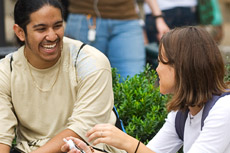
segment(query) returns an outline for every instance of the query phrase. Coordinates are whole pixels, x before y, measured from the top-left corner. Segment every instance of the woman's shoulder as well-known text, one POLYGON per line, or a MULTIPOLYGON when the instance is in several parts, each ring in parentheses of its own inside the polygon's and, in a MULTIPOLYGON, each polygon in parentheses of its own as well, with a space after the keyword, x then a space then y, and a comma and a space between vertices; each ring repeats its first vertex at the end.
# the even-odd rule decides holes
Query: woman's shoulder
POLYGON ((230 108, 230 93, 225 95, 221 97, 220 97, 214 106, 227 106, 225 107, 229 106, 230 108))
POLYGON ((210 116, 216 115, 220 116, 227 117, 229 116, 230 118, 230 94, 226 95, 222 97, 219 98, 213 107, 210 111, 209 114, 211 114, 207 116, 209 116, 212 115, 210 116))

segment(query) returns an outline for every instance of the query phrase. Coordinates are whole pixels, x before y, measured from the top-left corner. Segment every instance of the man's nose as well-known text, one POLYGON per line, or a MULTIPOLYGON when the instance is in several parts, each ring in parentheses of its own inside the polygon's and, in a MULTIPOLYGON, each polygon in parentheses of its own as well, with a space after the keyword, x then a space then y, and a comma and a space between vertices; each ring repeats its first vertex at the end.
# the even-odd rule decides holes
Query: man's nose
POLYGON ((48 32, 46 36, 46 40, 51 41, 55 41, 58 37, 56 32, 51 28, 48 30, 48 32))

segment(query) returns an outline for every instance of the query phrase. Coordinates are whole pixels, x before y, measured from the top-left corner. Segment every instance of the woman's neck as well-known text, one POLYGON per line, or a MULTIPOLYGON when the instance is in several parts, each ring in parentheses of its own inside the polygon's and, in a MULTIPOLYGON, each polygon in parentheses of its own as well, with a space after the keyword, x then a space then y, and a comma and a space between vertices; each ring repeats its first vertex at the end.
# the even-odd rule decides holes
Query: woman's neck
POLYGON ((198 113, 199 113, 202 108, 202 107, 195 106, 193 107, 189 107, 190 114, 194 116, 198 113))

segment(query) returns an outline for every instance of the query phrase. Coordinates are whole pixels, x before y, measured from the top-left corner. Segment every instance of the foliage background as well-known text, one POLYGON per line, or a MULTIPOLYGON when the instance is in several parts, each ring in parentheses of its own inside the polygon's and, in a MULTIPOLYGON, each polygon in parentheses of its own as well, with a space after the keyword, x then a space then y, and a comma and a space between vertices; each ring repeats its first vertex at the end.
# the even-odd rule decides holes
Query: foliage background
POLYGON ((145 69, 142 73, 138 74, 131 78, 127 78, 126 80, 121 81, 119 74, 117 74, 116 69, 112 69, 113 75, 113 83, 114 97, 115 101, 114 102, 120 117, 122 119, 127 133, 132 136, 140 140, 144 143, 147 144, 149 140, 151 140, 153 136, 157 133, 164 123, 167 113, 165 105, 169 97, 160 94, 156 72, 147 65, 145 69))

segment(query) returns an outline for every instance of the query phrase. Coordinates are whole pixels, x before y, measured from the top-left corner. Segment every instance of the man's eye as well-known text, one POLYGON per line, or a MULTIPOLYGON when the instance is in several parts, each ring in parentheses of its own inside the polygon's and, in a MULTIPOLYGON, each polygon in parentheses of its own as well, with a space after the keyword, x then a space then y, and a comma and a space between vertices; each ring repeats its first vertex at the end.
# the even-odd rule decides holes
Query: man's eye
POLYGON ((58 25, 55 25, 54 28, 58 28, 62 27, 62 24, 58 25))
POLYGON ((40 29, 37 29, 35 30, 40 32, 45 31, 45 28, 38 28, 40 29))

